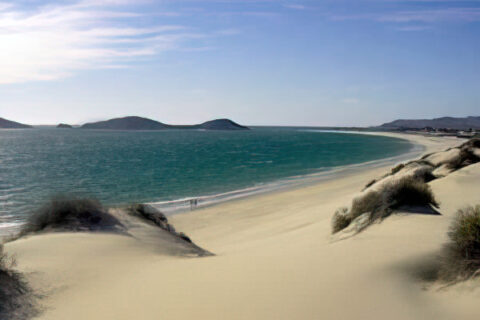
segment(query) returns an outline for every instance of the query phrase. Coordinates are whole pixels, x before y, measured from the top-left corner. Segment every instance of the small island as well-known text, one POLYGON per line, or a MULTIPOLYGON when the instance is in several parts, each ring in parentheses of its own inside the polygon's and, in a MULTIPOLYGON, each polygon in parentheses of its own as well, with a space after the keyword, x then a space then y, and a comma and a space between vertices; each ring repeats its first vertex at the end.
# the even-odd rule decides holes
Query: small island
POLYGON ((215 119, 217 120, 208 121, 203 123, 199 125, 201 129, 210 130, 249 130, 249 128, 245 126, 243 126, 231 120, 227 119, 215 119))
POLYGON ((73 128, 71 125, 63 123, 61 123, 57 125, 56 128, 66 129, 70 129, 73 128))

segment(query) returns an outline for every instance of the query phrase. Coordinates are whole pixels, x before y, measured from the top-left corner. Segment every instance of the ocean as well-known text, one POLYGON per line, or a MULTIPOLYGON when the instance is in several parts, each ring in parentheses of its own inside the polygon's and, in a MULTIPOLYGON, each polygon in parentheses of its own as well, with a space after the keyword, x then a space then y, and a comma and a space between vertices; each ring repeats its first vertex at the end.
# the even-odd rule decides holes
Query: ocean
POLYGON ((29 215, 50 198, 60 194, 93 197, 110 206, 123 205, 136 202, 152 203, 168 213, 206 205, 303 181, 307 178, 344 167, 393 157, 409 152, 414 147, 407 140, 371 135, 321 132, 299 128, 255 128, 249 131, 210 131, 188 130, 148 131, 111 131, 43 128, 22 130, 0 130, 0 231, 18 227, 29 215))

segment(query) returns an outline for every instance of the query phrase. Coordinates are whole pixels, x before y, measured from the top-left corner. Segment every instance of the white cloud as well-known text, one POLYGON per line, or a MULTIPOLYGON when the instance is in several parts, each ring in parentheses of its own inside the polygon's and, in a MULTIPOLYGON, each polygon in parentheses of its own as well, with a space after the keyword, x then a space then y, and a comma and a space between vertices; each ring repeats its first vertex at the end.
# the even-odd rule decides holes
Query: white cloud
POLYGON ((99 1, 86 0, 66 5, 45 5, 31 10, 10 4, 0 3, 0 84, 60 79, 83 69, 117 68, 131 65, 132 62, 141 57, 153 56, 165 50, 176 48, 186 39, 201 38, 198 34, 186 33, 183 27, 171 25, 154 25, 146 27, 131 27, 129 22, 135 19, 147 17, 149 13, 122 10, 125 5, 139 2, 130 0, 105 0, 99 1))
POLYGON ((306 8, 306 6, 299 4, 284 4, 283 6, 286 8, 290 9, 299 10, 305 10, 306 8))

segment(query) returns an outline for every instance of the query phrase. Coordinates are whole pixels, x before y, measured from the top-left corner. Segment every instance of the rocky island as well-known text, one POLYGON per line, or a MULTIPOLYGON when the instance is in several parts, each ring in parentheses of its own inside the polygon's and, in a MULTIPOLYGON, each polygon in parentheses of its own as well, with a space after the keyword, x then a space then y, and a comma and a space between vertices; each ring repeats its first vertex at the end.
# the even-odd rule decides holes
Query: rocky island
POLYGON ((57 125, 56 128, 66 129, 70 129, 73 128, 71 125, 63 123, 61 123, 57 125))

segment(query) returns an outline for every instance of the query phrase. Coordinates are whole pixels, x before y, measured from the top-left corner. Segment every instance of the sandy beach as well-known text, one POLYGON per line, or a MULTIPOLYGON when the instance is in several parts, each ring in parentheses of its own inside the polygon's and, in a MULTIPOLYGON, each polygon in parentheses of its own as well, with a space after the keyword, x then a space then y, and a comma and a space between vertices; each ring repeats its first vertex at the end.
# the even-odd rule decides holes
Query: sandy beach
MULTIPOLYGON (((476 163, 429 183, 440 204, 440 215, 396 214, 358 234, 341 240, 331 236, 331 218, 337 208, 348 205, 360 192, 367 182, 387 172, 391 166, 366 167, 352 173, 304 187, 255 196, 173 216, 169 219, 176 229, 185 233, 199 246, 215 254, 208 257, 195 257, 164 248, 173 245, 169 239, 156 237, 153 230, 143 229, 133 236, 93 233, 54 233, 30 236, 6 244, 6 251, 16 257, 19 271, 23 272, 36 292, 40 294, 41 319, 63 320, 68 319, 372 319, 479 319, 480 281, 473 280, 446 287, 424 280, 447 238, 448 227, 457 208, 480 203, 480 164, 476 163)), ((461 144, 460 139, 384 133, 390 136, 402 137, 425 147, 424 153, 436 152, 461 144)))

